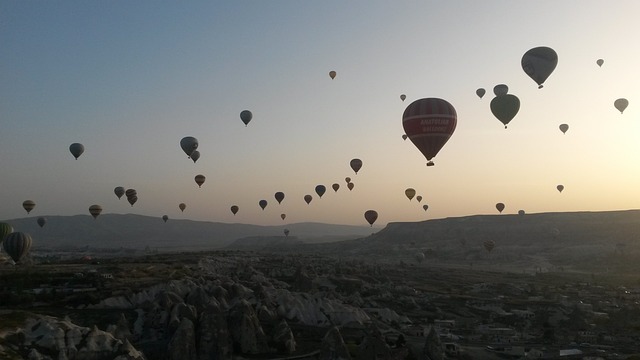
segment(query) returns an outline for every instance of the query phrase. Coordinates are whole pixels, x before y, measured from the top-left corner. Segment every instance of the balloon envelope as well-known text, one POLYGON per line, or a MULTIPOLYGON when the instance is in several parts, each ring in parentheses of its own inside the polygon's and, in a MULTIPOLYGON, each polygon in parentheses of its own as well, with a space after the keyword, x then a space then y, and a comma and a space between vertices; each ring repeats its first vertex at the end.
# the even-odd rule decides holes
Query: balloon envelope
POLYGON ((499 120, 504 124, 506 129, 508 123, 515 117, 519 110, 520 102, 518 98, 514 95, 510 94, 498 96, 491 100, 490 106, 491 110, 495 117, 499 120))
POLYGON ((181 139, 180 144, 180 146, 185 153, 186 153, 189 158, 195 150, 198 148, 198 141, 196 138, 188 136, 181 139))
POLYGON ((236 215, 239 210, 239 207, 236 205, 232 205, 230 208, 231 211, 233 215, 236 215))
POLYGON ((362 161, 362 160, 355 158, 350 161, 350 166, 354 171, 356 175, 361 168, 363 164, 362 161))
POLYGON ((519 210, 518 213, 518 215, 523 216, 525 215, 525 211, 523 210, 519 210))
POLYGON ((186 204, 184 203, 180 203, 179 205, 179 209, 181 210, 182 213, 186 208, 186 204))
POLYGON ((323 185, 318 185, 315 187, 315 191, 321 199, 322 195, 326 192, 326 187, 323 185))
POLYGON ((505 84, 499 84, 495 86, 494 85, 493 91, 496 97, 497 96, 507 95, 509 89, 507 85, 505 84))
POLYGON ((329 74, 329 76, 332 78, 330 79, 334 79, 335 78, 337 74, 336 71, 330 71, 329 74))
POLYGON ((312 200, 312 196, 308 194, 304 196, 304 200, 307 204, 311 204, 310 203, 312 200))
POLYGON ((557 185, 556 189, 557 187, 557 189, 560 193, 564 190, 564 186, 562 185, 557 185))
POLYGON ((274 196, 278 203, 280 204, 283 200, 285 196, 286 195, 282 192, 276 192, 274 196))
POLYGON ((505 208, 505 204, 503 203, 497 203, 495 207, 496 207, 497 211, 498 210, 501 214, 502 212, 505 208))
POLYGON ((284 231, 283 231, 286 237, 287 236, 288 236, 290 232, 290 230, 288 229, 284 229, 284 231))
POLYGON ((124 187, 119 187, 121 186, 114 188, 114 192, 115 194, 118 198, 119 199, 125 194, 125 190, 124 187))
POLYGON ((405 134, 403 134, 402 137, 403 140, 405 140, 409 137, 405 134))
POLYGON ((548 47, 537 47, 529 50, 524 54, 521 60, 521 65, 525 73, 537 83, 539 88, 542 88, 545 81, 549 77, 556 67, 558 62, 558 57, 556 52, 552 49, 548 47))
POLYGON ((484 88, 480 88, 476 90, 476 94, 481 100, 484 95, 485 95, 486 91, 484 88))
POLYGON ((401 94, 400 97, 400 98, 403 102, 406 98, 406 95, 405 94, 401 94))
POLYGON ((244 110, 240 113, 240 117, 243 123, 244 123, 246 127, 248 124, 252 119, 252 112, 248 110, 244 110))
POLYGON ((169 219, 168 215, 163 215, 162 218, 162 220, 166 223, 168 220, 169 219))
POLYGON ((368 223, 372 226, 374 224, 378 217, 378 213, 374 210, 368 210, 364 212, 364 217, 368 223))
POLYGON ((42 217, 39 217, 37 220, 37 224, 42 228, 46 223, 46 218, 42 217))
POLYGON ((196 183, 199 187, 199 189, 204 182, 205 182, 206 178, 204 175, 200 174, 198 175, 196 175, 194 179, 196 183))
POLYGON ((603 65, 604 61, 603 59, 598 59, 596 62, 599 67, 601 67, 603 65))
POLYGON ((492 240, 485 240, 483 244, 485 249, 489 252, 491 252, 495 246, 495 242, 492 240))
POLYGON ((354 183, 350 182, 347 184, 347 186, 350 191, 353 190, 354 186, 354 183))
POLYGON ((338 183, 334 183, 333 185, 332 183, 332 187, 335 193, 336 192, 339 190, 340 186, 338 183))
POLYGON ((415 195, 416 194, 416 190, 412 188, 408 188, 405 190, 405 194, 407 198, 411 201, 415 195))
POLYGON ((441 149, 449 139, 455 130, 457 122, 457 115, 453 106, 446 101, 438 98, 424 98, 415 101, 408 106, 403 113, 402 122, 405 133, 422 154, 430 161, 441 149))
POLYGON ((267 205, 267 201, 265 200, 260 200, 259 203, 259 205, 262 209, 263 210, 265 209, 267 205))
POLYGON ((81 156, 84 151, 85 150, 83 145, 79 143, 74 143, 70 145, 69 149, 71 153, 75 158, 77 160, 79 156, 81 156))
POLYGON ((25 200, 23 203, 23 208, 27 211, 28 215, 35 207, 35 202, 31 200, 25 200))
POLYGON ((616 100, 615 99, 614 104, 615 108, 619 110, 621 113, 622 114, 623 112, 627 107, 629 103, 627 99, 623 98, 620 98, 616 100))
POLYGON ((125 192, 125 194, 127 198, 135 196, 137 196, 137 191, 134 189, 127 189, 125 192))
POLYGON ((5 222, 0 222, 0 241, 1 243, 6 236, 14 231, 13 227, 9 224, 5 222))
POLYGON ((426 211, 427 211, 429 207, 426 203, 424 206, 423 204, 423 210, 426 211))
POLYGON ((569 128, 569 125, 567 124, 561 124, 559 127, 560 130, 563 134, 567 132, 569 128))
POLYGON ((93 217, 95 219, 100 215, 102 211, 102 207, 99 205, 91 205, 89 208, 89 212, 93 217))
POLYGON ((351 182, 351 178, 350 177, 346 177, 345 180, 347 184, 351 182))
POLYGON ((416 195, 416 200, 419 202, 421 202, 422 198, 422 196, 418 195, 417 197, 416 195))
POLYGON ((200 152, 197 150, 196 150, 191 153, 191 156, 190 156, 194 163, 200 158, 200 152))
POLYGON ((137 202, 138 198, 138 197, 134 195, 135 196, 127 197, 127 201, 129 202, 132 207, 133 207, 133 205, 137 202))
POLYGON ((28 253, 31 247, 32 243, 32 239, 29 234, 24 233, 20 232, 13 232, 5 236, 3 243, 3 247, 6 253, 17 263, 28 253))
POLYGON ((281 215, 281 219, 284 220, 285 220, 286 216, 286 214, 282 213, 281 215))

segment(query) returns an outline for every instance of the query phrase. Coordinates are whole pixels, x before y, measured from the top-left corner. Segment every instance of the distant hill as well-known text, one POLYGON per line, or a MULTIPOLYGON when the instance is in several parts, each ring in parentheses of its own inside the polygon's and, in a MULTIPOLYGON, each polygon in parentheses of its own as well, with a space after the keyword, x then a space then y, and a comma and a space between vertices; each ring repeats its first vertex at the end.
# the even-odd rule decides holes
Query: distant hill
POLYGON ((264 226, 234 223, 226 223, 170 219, 165 223, 158 217, 152 217, 133 214, 104 214, 95 219, 88 215, 64 216, 46 216, 47 222, 42 229, 36 223, 37 217, 20 218, 6 221, 17 230, 31 234, 34 239, 34 246, 41 249, 98 248, 133 248, 142 249, 146 247, 170 250, 200 250, 221 248, 238 239, 254 236, 282 236, 285 226, 300 242, 323 242, 357 238, 372 233, 369 226, 356 226, 315 223, 298 223, 279 226, 264 226))
POLYGON ((270 250, 274 248, 289 247, 305 244, 295 237, 281 236, 253 236, 235 240, 235 241, 224 248, 227 250, 270 250))

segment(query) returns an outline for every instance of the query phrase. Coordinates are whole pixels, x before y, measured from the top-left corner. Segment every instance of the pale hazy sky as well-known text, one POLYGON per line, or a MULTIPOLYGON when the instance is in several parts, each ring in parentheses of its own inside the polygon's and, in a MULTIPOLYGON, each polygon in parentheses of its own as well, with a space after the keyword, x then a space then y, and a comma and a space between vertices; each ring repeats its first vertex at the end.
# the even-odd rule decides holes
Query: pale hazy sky
POLYGON ((101 204, 105 213, 132 213, 198 220, 276 225, 305 221, 366 225, 363 212, 373 208, 379 212, 378 226, 391 222, 494 213, 497 201, 507 204, 504 213, 614 210, 640 207, 640 49, 634 42, 640 31, 640 1, 383 1, 373 0, 333 1, 7 1, 0 2, 0 185, 0 220, 27 216, 21 203, 29 198, 38 204, 29 216, 88 214, 89 205, 101 204), (409 140, 403 142, 401 116, 407 104, 424 97, 447 99, 458 111, 458 128, 430 166, 409 140), (548 45, 558 53, 558 65, 541 90, 521 69, 520 58, 529 48, 548 45), (521 110, 506 130, 489 109, 494 86, 502 82, 521 100, 521 110), (178 146, 183 136, 198 137, 201 157, 195 165, 178 146), (116 186, 137 189, 139 199, 133 208, 112 193, 116 186), (76 141, 84 144, 86 151, 76 162, 67 148, 76 141), (622 115, 614 108, 613 102, 623 96, 631 103, 622 115), (405 197, 404 189, 414 187, 423 198, 420 204, 405 197), (364 166, 356 176, 348 165, 351 158, 362 158, 364 166), (246 128, 238 116, 245 108, 253 111, 253 120, 246 128), (320 183, 329 188, 320 200, 313 189, 320 183), (198 173, 208 177, 201 189, 193 181, 198 173), (286 198, 279 206, 272 195, 281 190, 286 198), (356 186, 348 192, 344 178, 350 176, 356 186), (474 93, 480 86, 488 91, 482 100, 474 93), (571 127, 564 136, 557 127, 564 122, 571 127), (257 204, 262 198, 270 202, 264 212, 257 204), (303 201, 304 194, 314 195, 310 206, 303 201), (232 204, 241 208, 234 217, 229 209, 232 204), (341 186, 337 194, 329 187, 336 181, 341 186), (188 205, 184 213, 177 208, 182 201, 188 205), (566 186, 562 194, 555 189, 558 184, 566 186), (338 73, 333 81, 328 74, 332 69, 338 73), (601 68, 595 64, 600 57, 605 61, 601 68))

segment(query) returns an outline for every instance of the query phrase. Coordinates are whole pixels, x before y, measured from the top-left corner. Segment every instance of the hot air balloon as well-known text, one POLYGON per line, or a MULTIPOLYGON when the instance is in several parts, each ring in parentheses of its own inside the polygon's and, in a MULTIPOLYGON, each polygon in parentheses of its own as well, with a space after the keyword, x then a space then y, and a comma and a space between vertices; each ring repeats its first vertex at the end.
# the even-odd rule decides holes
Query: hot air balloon
POLYGON ((411 201, 416 194, 416 193, 415 189, 411 188, 407 188, 405 191, 405 194, 407 198, 411 201))
POLYGON ((598 59, 596 62, 599 67, 601 67, 603 65, 604 61, 603 59, 598 59))
POLYGON ((356 175, 361 168, 363 164, 362 161, 362 160, 355 158, 350 161, 350 166, 354 171, 356 175))
POLYGON ((509 89, 507 85, 505 84, 499 84, 495 86, 494 85, 493 91, 496 97, 497 96, 507 95, 509 89))
POLYGON ((347 184, 347 186, 350 191, 353 190, 354 186, 354 183, 350 182, 347 184))
POLYGON ((490 253, 494 248, 495 246, 495 242, 492 240, 485 240, 483 244, 485 249, 490 253))
POLYGON ((525 211, 523 210, 519 210, 518 213, 518 215, 523 216, 525 215, 525 211))
POLYGON ((402 137, 403 140, 405 140, 409 137, 405 134, 403 134, 402 137))
POLYGON ((239 211, 239 207, 236 205, 232 205, 230 208, 231 211, 233 215, 237 215, 235 214, 239 211))
POLYGON ((32 244, 32 239, 29 234, 24 233, 20 232, 12 232, 5 237, 3 243, 3 247, 6 253, 17 263, 28 253, 32 244))
POLYGON ((283 231, 286 237, 289 235, 290 231, 289 229, 284 229, 284 231, 283 231))
POLYGON ((498 96, 491 100, 490 106, 491 110, 495 117, 503 123, 506 129, 509 122, 515 117, 519 110, 520 106, 520 102, 518 98, 514 95, 510 94, 498 96))
POLYGON ((405 94, 401 94, 400 97, 400 98, 403 102, 406 98, 406 95, 405 94))
POLYGON ((169 218, 168 215, 164 215, 163 214, 162 219, 164 222, 165 223, 167 222, 169 218))
POLYGON ((346 177, 345 180, 347 184, 351 182, 351 178, 350 177, 346 177))
POLYGON ((426 211, 427 211, 429 207, 426 203, 424 206, 423 204, 423 210, 426 211))
POLYGON ((487 91, 483 88, 480 88, 476 90, 476 95, 481 99, 482 99, 486 92, 487 91))
POLYGON ((39 217, 37 220, 37 224, 42 228, 46 223, 46 218, 42 217, 39 217))
POLYGON ((421 202, 421 201, 423 197, 421 195, 417 195, 419 196, 416 196, 416 200, 419 202, 421 202))
POLYGON ((529 50, 523 55, 521 62, 522 67, 525 73, 530 77, 538 84, 538 88, 542 88, 545 81, 549 77, 556 67, 558 62, 558 57, 556 52, 552 49, 548 47, 537 47, 529 50))
POLYGON ((265 200, 260 200, 259 203, 259 205, 262 209, 263 210, 265 209, 267 205, 267 201, 265 200))
POLYGON ((331 78, 331 79, 335 79, 336 75, 337 75, 336 71, 331 71, 330 70, 329 75, 331 78))
POLYGON ((99 205, 91 205, 89 208, 89 212, 94 218, 95 219, 100 215, 102 211, 102 207, 99 205))
POLYGON ((368 223, 372 226, 374 224, 378 217, 378 213, 374 210, 368 210, 364 212, 364 217, 368 223))
POLYGON ((560 193, 564 190, 564 186, 560 184, 561 185, 557 185, 556 189, 557 187, 557 189, 560 193))
POLYGON ((133 196, 137 196, 137 191, 134 189, 127 189, 125 192, 126 197, 128 198, 133 196))
POLYGON ((408 137, 419 150, 424 155, 428 161, 428 165, 434 163, 430 160, 435 157, 451 136, 455 130, 457 122, 457 116, 454 107, 446 101, 438 98, 425 98, 414 101, 404 110, 402 121, 404 130, 408 137))
POLYGON ((286 216, 286 214, 282 213, 280 216, 282 220, 285 220, 286 216))
POLYGON ((619 110, 621 113, 622 114, 623 112, 627 107, 629 103, 627 99, 623 98, 618 98, 620 99, 615 100, 614 104, 615 108, 619 110))
POLYGON ((569 125, 567 124, 561 124, 559 127, 560 131, 564 134, 568 131, 569 127, 569 125))
POLYGON ((206 178, 204 175, 200 174, 197 174, 194 179, 196 183, 199 187, 199 189, 204 182, 205 182, 206 178))
POLYGON ((119 199, 125 194, 125 190, 124 187, 119 187, 121 186, 114 188, 114 192, 115 194, 118 198, 119 199))
POLYGON ((276 192, 274 196, 278 203, 280 204, 283 200, 285 196, 286 195, 282 192, 276 192))
POLYGON ((0 244, 6 236, 14 231, 13 227, 9 224, 4 222, 0 222, 0 244))
POLYGON ((28 215, 35 207, 35 202, 31 200, 25 200, 22 205, 23 205, 23 208, 27 211, 28 215))
POLYGON ((326 187, 323 185, 318 185, 315 187, 315 191, 318 195, 320 199, 322 196, 326 191, 326 187))
POLYGON ((81 156, 84 151, 84 147, 82 144, 78 143, 74 143, 69 146, 69 150, 76 160, 81 156))
POLYGON ((129 202, 132 207, 133 207, 133 205, 137 202, 138 198, 135 194, 134 196, 128 197, 127 196, 127 201, 129 202))
POLYGON ((192 154, 197 149, 199 144, 197 139, 189 136, 190 137, 185 137, 181 139, 180 144, 180 146, 185 153, 186 153, 189 158, 192 154))
POLYGON ((184 203, 180 203, 179 205, 179 209, 181 210, 182 213, 186 208, 186 204, 184 203))
POLYGON ((196 150, 191 153, 191 156, 190 156, 194 163, 200 158, 200 152, 197 150, 196 150))
POLYGON ((248 124, 252 119, 252 112, 248 110, 244 110, 240 113, 240 117, 243 123, 244 123, 246 127, 248 124))
POLYGON ((304 200, 307 204, 311 204, 310 203, 312 200, 312 196, 308 194, 304 196, 304 200))
POLYGON ((501 213, 502 213, 502 212, 505 208, 505 204, 503 203, 497 203, 495 206, 497 210, 501 213))
POLYGON ((332 187, 335 193, 336 192, 339 190, 340 186, 338 183, 334 183, 333 185, 332 183, 332 187))

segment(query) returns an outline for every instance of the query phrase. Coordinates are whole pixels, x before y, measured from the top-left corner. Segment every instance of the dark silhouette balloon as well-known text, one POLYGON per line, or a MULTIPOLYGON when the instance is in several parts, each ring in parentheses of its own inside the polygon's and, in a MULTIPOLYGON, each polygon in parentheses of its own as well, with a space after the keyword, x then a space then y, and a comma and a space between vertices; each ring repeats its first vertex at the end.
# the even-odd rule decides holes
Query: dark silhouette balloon
POLYGON ((503 203, 497 203, 495 207, 496 207, 497 211, 498 210, 501 214, 502 212, 505 208, 505 204, 503 203))
POLYGON ((312 196, 308 194, 304 196, 304 200, 307 204, 311 204, 310 203, 312 200, 312 196))
POLYGON ((431 160, 439 152, 449 139, 455 130, 457 122, 457 115, 453 106, 445 100, 437 98, 424 98, 415 101, 408 106, 403 113, 402 122, 405 133, 422 154, 423 154, 430 164, 434 164, 431 160))
POLYGON ((233 215, 236 215, 239 210, 239 207, 236 205, 232 205, 230 208, 231 211, 233 215))
POLYGON ((278 203, 280 204, 283 200, 285 198, 285 194, 282 192, 276 192, 274 196, 278 203))
POLYGON ((5 236, 3 243, 3 247, 6 253, 17 263, 23 258, 27 255, 32 245, 32 239, 30 235, 22 232, 13 232, 5 236))
POLYGON ((411 201, 416 194, 416 190, 412 188, 408 188, 405 190, 405 194, 407 198, 411 201))
POLYGON ((529 50, 524 54, 521 60, 521 65, 525 73, 538 84, 538 88, 542 88, 545 81, 549 77, 556 67, 558 62, 558 57, 556 52, 552 49, 548 47, 537 47, 529 50))
POLYGON ((405 134, 403 134, 402 137, 403 140, 405 140, 409 137, 405 134))
POLYGON ((492 240, 485 240, 483 244, 485 249, 490 253, 494 248, 495 246, 495 242, 492 240))
POLYGON ((350 182, 347 184, 347 186, 350 191, 353 190, 354 186, 354 183, 350 182))
POLYGON ((283 231, 285 235, 285 237, 289 237, 288 236, 290 232, 290 230, 288 229, 284 229, 284 231, 283 231))
POLYGON ((420 203, 423 197, 419 195, 417 196, 416 197, 417 202, 418 200, 418 203, 420 203))
POLYGON ((125 192, 125 194, 127 198, 135 196, 137 196, 137 191, 134 189, 127 189, 125 192))
POLYGON ((37 220, 37 224, 42 228, 46 223, 46 218, 42 217, 39 217, 37 220))
POLYGON ((370 225, 371 226, 374 224, 378 217, 378 215, 377 211, 373 210, 368 210, 364 212, 364 217, 366 220, 370 225))
POLYGON ((135 194, 134 196, 128 197, 127 196, 127 201, 129 202, 132 207, 133 207, 133 205, 137 202, 138 198, 135 194))
POLYGON ((89 212, 93 217, 95 219, 100 215, 103 209, 102 208, 100 205, 91 205, 89 208, 89 212))
POLYGON ((243 123, 244 123, 246 127, 250 121, 251 121, 253 116, 251 111, 247 110, 243 110, 240 114, 240 117, 243 123))
POLYGON ((330 70, 329 75, 331 78, 331 79, 335 79, 336 75, 337 75, 336 71, 331 71, 330 70))
POLYGON ((560 193, 564 190, 564 186, 560 184, 561 185, 557 185, 556 189, 557 187, 557 189, 560 193))
POLYGON ((624 98, 620 98, 616 100, 615 99, 614 104, 615 108, 621 112, 621 114, 622 114, 629 104, 628 100, 624 98))
POLYGON ((351 178, 350 177, 346 177, 345 180, 345 181, 347 184, 351 182, 351 178))
POLYGON ((483 88, 480 88, 476 90, 476 95, 481 99, 482 99, 486 92, 487 91, 483 88))
POLYGON ((184 213, 184 211, 186 208, 186 204, 184 203, 180 203, 179 206, 178 206, 182 213, 183 211, 184 213))
POLYGON ((75 158, 76 160, 83 154, 84 150, 85 150, 83 145, 79 143, 74 143, 69 146, 69 149, 71 153, 75 158))
POLYGON ((36 205, 34 201, 30 200, 25 200, 22 205, 23 205, 23 207, 27 212, 28 214, 34 209, 36 205))
POLYGON ((361 169, 363 164, 362 160, 355 158, 350 161, 350 166, 354 171, 356 175, 360 169, 361 169))
POLYGON ((569 127, 569 125, 567 124, 561 124, 559 127, 560 131, 564 134, 568 131, 569 127))
POLYGON ((191 154, 191 156, 190 156, 194 163, 198 162, 197 161, 200 157, 200 152, 198 150, 194 150, 191 154))
POLYGON ((204 175, 200 174, 197 174, 194 179, 196 183, 199 187, 199 189, 204 182, 205 182, 206 178, 204 175))
POLYGON ((285 220, 286 216, 286 214, 282 213, 280 216, 282 220, 285 220))
POLYGON ((499 84, 495 86, 494 85, 493 91, 496 97, 497 96, 507 95, 509 89, 507 85, 505 84, 499 84))
POLYGON ((180 146, 182 149, 187 155, 190 158, 193 152, 197 150, 199 144, 197 139, 189 136, 190 137, 185 137, 181 139, 180 144, 180 146))
POLYGON ((401 94, 400 97, 400 98, 403 102, 406 98, 406 95, 405 94, 401 94))
POLYGON ((259 203, 259 205, 263 211, 265 209, 267 205, 267 201, 265 200, 260 200, 259 203))
POLYGON ((339 190, 340 186, 338 183, 334 183, 333 185, 332 183, 332 187, 335 193, 336 192, 339 190))
POLYGON ((596 62, 599 67, 600 67, 604 64, 604 60, 602 59, 598 59, 596 62))
POLYGON ((518 215, 523 216, 525 215, 525 211, 523 210, 519 210, 518 213, 518 215))
POLYGON ((520 102, 518 98, 514 95, 510 94, 498 96, 491 100, 490 107, 492 112, 497 119, 503 123, 506 129, 509 122, 515 117, 519 110, 520 106, 520 102))
POLYGON ((114 192, 115 194, 118 198, 119 199, 125 194, 125 190, 124 187, 119 187, 121 186, 114 188, 114 192))
POLYGON ((423 210, 426 211, 427 211, 429 207, 426 203, 424 206, 423 204, 423 210))
POLYGON ((323 185, 318 185, 315 187, 315 191, 318 195, 320 199, 322 196, 326 191, 326 187, 323 185))
POLYGON ((13 227, 9 224, 5 222, 0 222, 0 244, 6 236, 14 231, 13 227))
POLYGON ((164 215, 163 214, 162 219, 164 222, 165 223, 167 222, 169 218, 168 215, 164 215))

